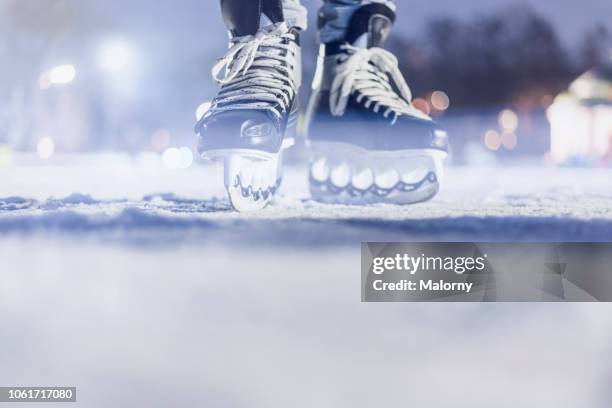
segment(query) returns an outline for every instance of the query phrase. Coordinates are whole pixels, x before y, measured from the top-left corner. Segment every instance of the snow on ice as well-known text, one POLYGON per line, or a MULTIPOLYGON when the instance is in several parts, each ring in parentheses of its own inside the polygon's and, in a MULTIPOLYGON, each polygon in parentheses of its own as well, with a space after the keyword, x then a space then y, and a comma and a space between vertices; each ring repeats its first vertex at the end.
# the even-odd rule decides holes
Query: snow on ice
POLYGON ((0 231, 4 233, 55 233, 101 235, 109 232, 128 240, 146 227, 148 240, 166 242, 169 233, 179 241, 187 230, 189 238, 216 243, 273 243, 281 245, 343 245, 368 240, 524 240, 553 240, 603 241, 612 239, 612 187, 609 182, 612 171, 600 169, 517 168, 450 168, 441 194, 432 202, 411 206, 378 205, 362 207, 324 205, 309 200, 305 168, 291 167, 286 171, 285 182, 275 202, 264 211, 246 215, 233 212, 225 196, 220 169, 212 166, 199 166, 184 171, 144 168, 127 163, 109 168, 102 166, 61 165, 42 167, 14 167, 1 169, 0 204, 0 231))

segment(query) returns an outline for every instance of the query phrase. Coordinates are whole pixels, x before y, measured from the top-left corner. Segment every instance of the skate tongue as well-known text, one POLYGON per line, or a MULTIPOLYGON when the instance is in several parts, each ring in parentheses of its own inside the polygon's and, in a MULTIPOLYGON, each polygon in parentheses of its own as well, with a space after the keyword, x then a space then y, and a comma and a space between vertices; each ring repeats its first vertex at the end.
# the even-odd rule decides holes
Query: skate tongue
POLYGON ((270 18, 266 15, 262 13, 261 17, 260 15, 260 20, 259 27, 262 28, 269 26, 273 24, 274 24, 270 18))
POLYGON ((384 42, 389 34, 395 18, 395 14, 392 9, 382 4, 371 4, 362 7, 355 12, 351 18, 347 34, 347 41, 354 46, 360 48, 365 48, 380 47, 384 42))
POLYGON ((250 35, 254 35, 262 28, 266 26, 284 21, 281 0, 270 0, 266 1, 260 0, 239 1, 233 0, 221 0, 221 6, 224 19, 232 35, 236 37, 240 37, 250 35))

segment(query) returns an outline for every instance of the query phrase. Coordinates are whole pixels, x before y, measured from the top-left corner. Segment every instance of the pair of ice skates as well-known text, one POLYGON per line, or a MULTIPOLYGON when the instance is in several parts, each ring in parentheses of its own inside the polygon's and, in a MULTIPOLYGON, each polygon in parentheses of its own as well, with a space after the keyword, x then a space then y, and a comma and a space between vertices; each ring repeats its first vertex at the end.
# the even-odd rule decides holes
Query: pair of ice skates
MULTIPOLYGON (((410 204, 428 200, 437 194, 443 173, 442 162, 448 151, 448 136, 427 116, 413 107, 411 92, 398 68, 397 59, 389 52, 381 48, 395 18, 393 10, 381 4, 363 5, 353 13, 342 39, 321 45, 311 99, 306 114, 307 144, 313 154, 310 166, 310 188, 313 199, 330 203, 359 204, 383 203, 410 204)), ((281 184, 283 152, 295 143, 298 113, 298 93, 301 83, 300 27, 292 26, 284 20, 281 8, 264 10, 237 7, 235 1, 224 1, 222 5, 225 19, 230 29, 231 39, 229 51, 213 68, 213 76, 222 86, 210 108, 196 126, 199 153, 205 158, 223 161, 225 170, 225 184, 232 204, 237 211, 249 211, 265 208, 281 184)))

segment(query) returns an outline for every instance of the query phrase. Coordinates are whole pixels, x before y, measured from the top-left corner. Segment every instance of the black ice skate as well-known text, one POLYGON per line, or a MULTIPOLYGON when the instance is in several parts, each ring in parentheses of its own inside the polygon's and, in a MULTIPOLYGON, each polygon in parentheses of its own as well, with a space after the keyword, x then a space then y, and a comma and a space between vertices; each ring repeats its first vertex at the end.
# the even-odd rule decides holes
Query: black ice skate
POLYGON ((199 151, 204 158, 223 161, 225 169, 224 181, 232 204, 237 211, 248 211, 260 209, 267 205, 279 186, 282 176, 282 151, 294 144, 294 130, 298 111, 296 95, 301 81, 300 47, 298 41, 299 31, 284 21, 280 0, 241 1, 223 0, 222 6, 224 17, 230 29, 230 50, 213 68, 213 76, 222 87, 208 111, 196 125, 199 151))
MULTIPOLYGON (((353 14, 343 41, 321 44, 318 67, 308 112, 308 142, 313 154, 310 175, 311 193, 314 199, 326 202, 352 204, 385 203, 408 204, 429 200, 437 194, 443 171, 442 162, 448 152, 447 134, 427 116, 412 106, 411 92, 398 68, 397 59, 389 52, 379 47, 385 39, 395 18, 394 11, 381 4, 370 4, 360 8, 353 14)), ((321 12, 320 25, 325 24, 325 13, 321 12)))

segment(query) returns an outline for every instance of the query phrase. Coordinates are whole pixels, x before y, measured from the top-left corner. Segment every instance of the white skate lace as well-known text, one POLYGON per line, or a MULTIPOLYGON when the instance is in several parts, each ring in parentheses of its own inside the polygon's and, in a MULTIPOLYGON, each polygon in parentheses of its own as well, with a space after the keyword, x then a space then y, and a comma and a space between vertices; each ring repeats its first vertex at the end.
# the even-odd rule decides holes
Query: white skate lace
POLYGON ((212 70, 212 76, 222 87, 206 116, 225 111, 248 109, 260 109, 272 112, 277 119, 289 108, 298 87, 295 68, 298 63, 298 49, 295 43, 295 34, 291 33, 286 23, 278 23, 262 29, 256 34, 232 39, 233 44, 226 54, 214 66, 212 70))
POLYGON ((358 48, 347 44, 342 46, 343 50, 347 51, 349 55, 338 67, 331 87, 330 104, 331 111, 334 116, 341 116, 345 113, 350 96, 354 91, 358 91, 357 102, 363 103, 368 110, 372 107, 375 113, 380 113, 381 107, 385 109, 383 114, 386 119, 393 113, 393 124, 402 115, 412 116, 427 120, 432 120, 412 105, 412 93, 399 69, 397 58, 387 50, 375 47, 367 49, 358 48), (389 78, 391 79, 399 92, 399 95, 390 83, 389 78))

